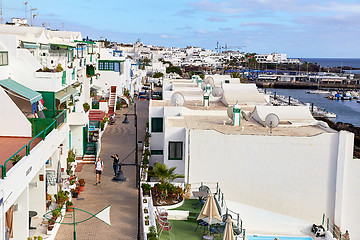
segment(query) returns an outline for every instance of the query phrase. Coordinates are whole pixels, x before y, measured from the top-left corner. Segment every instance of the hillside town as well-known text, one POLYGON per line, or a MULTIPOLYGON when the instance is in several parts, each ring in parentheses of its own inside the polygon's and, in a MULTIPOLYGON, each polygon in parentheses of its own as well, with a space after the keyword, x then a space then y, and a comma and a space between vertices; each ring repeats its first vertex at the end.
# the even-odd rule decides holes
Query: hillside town
POLYGON ((258 236, 269 236, 261 239, 336 240, 360 239, 357 216, 360 212, 359 179, 360 163, 354 155, 354 133, 334 130, 325 122, 316 118, 309 106, 294 103, 280 104, 278 98, 258 88, 257 83, 283 82, 315 85, 328 84, 359 85, 359 79, 354 73, 323 71, 315 66, 310 71, 300 59, 289 58, 283 53, 256 54, 226 48, 211 50, 198 47, 170 48, 143 44, 139 38, 135 43, 119 43, 102 39, 92 39, 79 32, 53 30, 43 27, 30 26, 25 19, 13 18, 11 23, 0 24, 0 100, 3 111, 0 120, 0 163, 1 169, 0 192, 0 239, 69 239, 78 227, 78 239, 110 239, 110 231, 120 235, 127 221, 135 221, 130 227, 137 239, 229 239, 256 240, 258 236), (113 202, 127 195, 132 196, 129 215, 108 208, 104 203, 107 195, 95 195, 96 212, 87 198, 80 200, 82 195, 107 191, 103 185, 120 183, 124 185, 116 185, 122 192, 114 197, 113 202), (76 223, 74 213, 80 209, 88 212, 108 233, 98 238, 85 238, 85 234, 100 234, 102 230, 94 229, 90 219, 85 218, 76 223), (95 182, 95 165, 103 159, 105 166, 103 180, 95 182), (122 152, 120 160, 109 162, 116 149, 122 149, 134 139, 136 143, 122 152), (120 128, 124 116, 134 122, 136 131, 120 128), (115 215, 126 218, 124 225, 116 224, 115 215), (134 154, 136 161, 122 162, 134 154), (111 132, 114 140, 104 140, 111 132), (214 210, 204 212, 210 204, 214 210), (107 209, 106 215, 96 211, 107 209), (131 166, 135 166, 135 171, 128 172, 131 166))

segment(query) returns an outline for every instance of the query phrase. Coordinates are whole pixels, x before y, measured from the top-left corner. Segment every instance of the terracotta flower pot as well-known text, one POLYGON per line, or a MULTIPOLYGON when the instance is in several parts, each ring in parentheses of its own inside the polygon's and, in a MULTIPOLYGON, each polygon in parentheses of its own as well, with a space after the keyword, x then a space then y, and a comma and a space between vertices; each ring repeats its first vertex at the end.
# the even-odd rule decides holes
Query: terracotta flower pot
POLYGON ((67 206, 66 211, 67 212, 73 212, 73 207, 71 206, 67 206))
POLYGON ((81 192, 84 191, 84 185, 82 186, 80 186, 80 190, 81 192))

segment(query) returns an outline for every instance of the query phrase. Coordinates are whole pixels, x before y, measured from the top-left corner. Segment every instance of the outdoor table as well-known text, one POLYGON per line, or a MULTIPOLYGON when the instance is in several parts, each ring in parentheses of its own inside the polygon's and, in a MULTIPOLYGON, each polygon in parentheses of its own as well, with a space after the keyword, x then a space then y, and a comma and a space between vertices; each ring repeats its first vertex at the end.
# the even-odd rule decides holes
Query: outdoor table
POLYGON ((198 201, 195 207, 196 209, 200 204, 201 206, 201 200, 202 202, 203 198, 208 196, 209 194, 208 192, 204 191, 193 191, 192 194, 193 192, 193 196, 198 198, 198 201))
POLYGON ((29 211, 29 229, 36 229, 36 227, 31 227, 31 220, 33 216, 34 218, 37 214, 37 212, 36 211, 29 211))

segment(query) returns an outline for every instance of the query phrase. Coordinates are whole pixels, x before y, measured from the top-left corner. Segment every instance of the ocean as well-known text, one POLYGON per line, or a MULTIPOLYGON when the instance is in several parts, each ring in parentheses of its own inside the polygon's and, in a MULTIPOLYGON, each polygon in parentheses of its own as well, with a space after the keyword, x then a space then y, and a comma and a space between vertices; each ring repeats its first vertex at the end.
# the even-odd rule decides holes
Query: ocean
POLYGON ((335 122, 339 122, 350 123, 360 128, 360 104, 355 100, 346 101, 340 100, 329 100, 325 98, 326 94, 306 94, 307 89, 267 89, 267 91, 275 92, 286 97, 290 96, 303 102, 314 103, 315 106, 323 108, 329 112, 332 112, 338 115, 336 119, 329 119, 335 122))
POLYGON ((326 67, 337 67, 346 66, 356 68, 360 68, 360 58, 301 58, 303 59, 299 59, 303 62, 307 62, 316 63, 321 66, 326 67))

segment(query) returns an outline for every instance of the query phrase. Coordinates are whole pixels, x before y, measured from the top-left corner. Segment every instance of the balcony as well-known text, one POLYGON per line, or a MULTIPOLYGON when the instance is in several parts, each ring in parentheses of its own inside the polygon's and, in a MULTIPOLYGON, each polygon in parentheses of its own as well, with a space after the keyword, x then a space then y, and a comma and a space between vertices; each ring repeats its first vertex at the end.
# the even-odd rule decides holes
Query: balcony
POLYGON ((60 90, 65 86, 70 84, 72 80, 72 70, 66 71, 67 70, 60 72, 35 72, 34 75, 38 82, 42 87, 41 91, 47 91, 56 92, 60 90))
MULTIPOLYGON (((4 152, 0 154, 2 156, 6 156, 7 160, 1 161, 2 165, 0 165, 2 177, 1 175, 2 180, 7 176, 7 172, 13 167, 9 163, 14 156, 18 154, 24 157, 30 155, 31 150, 35 148, 41 141, 47 139, 47 136, 51 133, 53 129, 60 129, 61 125, 66 122, 66 110, 60 111, 57 110, 53 111, 44 110, 46 118, 43 119, 39 118, 28 119, 32 124, 33 138, 24 138, 4 137, 0 138, 0 144, 1 140, 6 142, 1 145, 5 147, 3 150, 4 152), (15 153, 8 157, 11 153, 9 155, 9 150, 15 153)), ((53 135, 52 135, 55 139, 59 140, 53 135)))
POLYGON ((38 135, 39 135, 42 131, 45 136, 55 128, 57 128, 66 122, 67 115, 67 111, 65 110, 44 110, 45 118, 32 118, 28 119, 32 124, 32 136, 34 137, 38 135))

